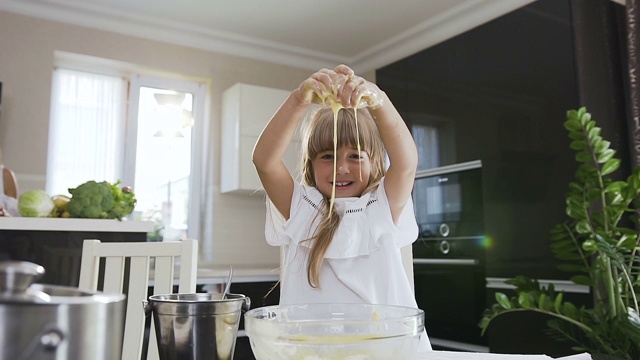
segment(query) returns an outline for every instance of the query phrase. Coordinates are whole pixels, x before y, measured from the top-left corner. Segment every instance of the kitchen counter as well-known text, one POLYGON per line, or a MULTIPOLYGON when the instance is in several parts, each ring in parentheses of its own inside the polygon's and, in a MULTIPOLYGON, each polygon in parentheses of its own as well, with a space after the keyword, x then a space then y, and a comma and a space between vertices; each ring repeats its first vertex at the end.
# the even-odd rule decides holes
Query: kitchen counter
POLYGON ((0 230, 17 230, 40 231, 70 231, 93 232, 130 232, 145 233, 153 231, 154 227, 153 222, 147 221, 121 221, 114 219, 89 219, 67 218, 40 218, 18 217, 0 217, 0 230))
MULTIPOLYGON (((233 265, 233 274, 232 283, 272 282, 279 281, 279 272, 278 265, 258 264, 253 265, 233 265)), ((203 290, 213 292, 221 292, 227 281, 229 270, 229 265, 223 265, 204 262, 198 262, 197 285, 204 286, 203 290)), ((177 282, 179 273, 179 265, 176 265, 175 278, 177 282)), ((150 278, 153 279, 153 271, 150 271, 150 278)), ((149 284, 154 284, 152 279, 149 284)))
POLYGON ((229 266, 233 266, 233 278, 232 282, 263 282, 277 281, 280 275, 278 265, 259 264, 253 265, 226 265, 214 264, 203 262, 198 263, 198 278, 197 283, 205 285, 210 284, 222 284, 226 282, 229 272, 229 266))
POLYGON ((42 218, 14 217, 0 217, 0 260, 18 260, 31 262, 44 266, 46 273, 38 282, 47 284, 77 286, 79 277, 82 246, 85 239, 97 239, 104 242, 146 242, 147 233, 153 230, 154 222, 142 221, 121 221, 113 219, 42 218))
MULTIPOLYGON (((417 354, 412 360, 549 360, 554 358, 544 355, 519 355, 503 354, 481 353, 460 352, 440 351, 434 351, 417 354)), ((591 356, 586 353, 558 358, 560 360, 592 360, 591 356)))

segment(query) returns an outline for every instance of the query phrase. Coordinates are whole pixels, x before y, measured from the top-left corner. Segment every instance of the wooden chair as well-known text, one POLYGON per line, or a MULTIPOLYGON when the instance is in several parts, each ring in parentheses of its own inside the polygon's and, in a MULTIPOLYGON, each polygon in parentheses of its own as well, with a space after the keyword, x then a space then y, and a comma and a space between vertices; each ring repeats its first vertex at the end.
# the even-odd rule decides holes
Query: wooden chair
MULTIPOLYGON (((179 258, 178 293, 196 293, 198 247, 196 240, 186 239, 181 241, 165 242, 101 242, 97 240, 84 240, 82 254, 79 284, 80 289, 92 291, 98 290, 111 293, 126 293, 127 299, 122 356, 122 360, 140 360, 143 350, 145 323, 146 319, 142 302, 148 298, 148 287, 152 284, 154 294, 165 294, 174 293, 174 270, 176 266, 176 258, 179 258), (100 261, 104 257, 104 271, 100 271, 100 261), (100 278, 102 278, 103 288, 98 289, 100 278), (124 269, 127 262, 129 263, 128 272, 124 269)), ((147 359, 159 359, 154 324, 151 318, 151 325, 147 359)))

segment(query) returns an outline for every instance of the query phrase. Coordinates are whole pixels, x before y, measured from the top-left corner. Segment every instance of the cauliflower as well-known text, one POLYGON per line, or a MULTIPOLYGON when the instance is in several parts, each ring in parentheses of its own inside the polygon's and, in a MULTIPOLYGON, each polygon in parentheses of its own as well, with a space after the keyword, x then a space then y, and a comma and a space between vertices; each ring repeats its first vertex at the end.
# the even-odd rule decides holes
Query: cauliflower
POLYGON ((113 184, 106 181, 100 182, 92 181, 88 181, 75 188, 70 188, 69 191, 72 196, 67 206, 67 211, 70 213, 71 217, 84 218, 121 219, 132 212, 136 203, 135 195, 130 187, 119 188, 120 181, 113 184))

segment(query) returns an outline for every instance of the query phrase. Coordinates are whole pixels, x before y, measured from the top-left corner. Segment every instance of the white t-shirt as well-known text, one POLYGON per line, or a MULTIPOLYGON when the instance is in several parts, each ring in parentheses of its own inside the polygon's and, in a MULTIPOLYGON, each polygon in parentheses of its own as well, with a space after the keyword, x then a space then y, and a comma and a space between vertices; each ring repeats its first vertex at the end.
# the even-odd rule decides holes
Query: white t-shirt
MULTIPOLYGON (((280 304, 335 303, 359 303, 397 305, 417 308, 415 297, 403 266, 400 248, 411 244, 417 239, 418 231, 412 202, 408 201, 396 226, 393 222, 383 180, 378 188, 358 198, 336 198, 334 205, 341 219, 333 240, 327 250, 320 272, 319 287, 314 288, 309 285, 307 275, 307 263, 310 244, 304 240, 312 237, 323 215, 319 214, 322 204, 323 195, 315 188, 295 183, 290 212, 290 218, 287 222, 268 198, 265 230, 266 240, 271 245, 284 247, 284 253, 280 292, 280 304)), ((422 349, 431 349, 426 333, 421 340, 422 349)))

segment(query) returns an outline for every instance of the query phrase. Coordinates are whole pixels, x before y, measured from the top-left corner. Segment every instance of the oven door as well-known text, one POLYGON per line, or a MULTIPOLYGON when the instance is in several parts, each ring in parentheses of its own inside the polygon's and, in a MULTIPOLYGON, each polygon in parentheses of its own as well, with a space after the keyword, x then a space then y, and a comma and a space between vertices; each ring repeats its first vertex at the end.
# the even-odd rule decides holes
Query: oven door
POLYGON ((479 259, 465 258, 414 258, 414 275, 416 298, 418 307, 425 311, 425 326, 434 349, 445 350, 461 350, 481 352, 488 352, 487 338, 480 335, 481 330, 478 325, 486 305, 486 282, 484 265, 479 259))
POLYGON ((482 175, 482 168, 472 168, 470 169, 451 171, 452 170, 433 169, 441 172, 431 175, 425 172, 416 177, 412 193, 417 221, 420 228, 420 237, 424 238, 435 237, 445 237, 481 235, 484 233, 482 175))

